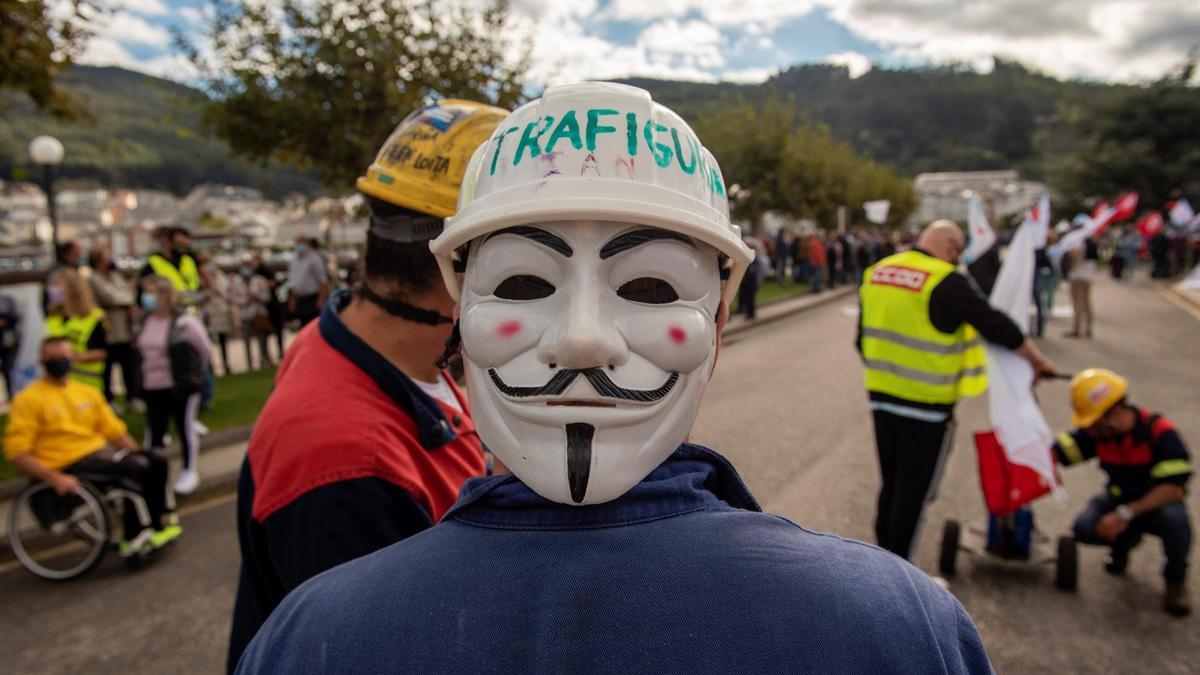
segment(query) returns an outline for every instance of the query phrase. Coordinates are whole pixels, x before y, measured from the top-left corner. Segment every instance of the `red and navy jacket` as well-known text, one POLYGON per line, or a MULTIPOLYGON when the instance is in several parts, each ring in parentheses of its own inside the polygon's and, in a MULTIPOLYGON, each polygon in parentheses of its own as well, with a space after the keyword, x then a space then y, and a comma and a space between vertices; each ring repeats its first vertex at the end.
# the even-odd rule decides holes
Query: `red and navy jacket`
POLYGON ((393 365, 345 326, 338 313, 352 297, 346 292, 333 297, 318 320, 305 328, 291 345, 276 376, 275 388, 256 424, 239 479, 237 519, 242 561, 227 664, 231 672, 249 641, 288 592, 320 572, 385 547, 434 525, 454 503, 465 480, 486 473, 484 454, 462 393, 446 375, 464 412, 432 399, 393 365))
POLYGON ((1109 479, 1108 492, 1122 503, 1134 501, 1142 497, 1158 484, 1169 483, 1185 486, 1192 472, 1188 452, 1177 430, 1166 418, 1137 407, 1137 422, 1130 432, 1109 440, 1098 440, 1083 429, 1061 434, 1054 446, 1055 456, 1062 465, 1073 465, 1096 457, 1109 479))

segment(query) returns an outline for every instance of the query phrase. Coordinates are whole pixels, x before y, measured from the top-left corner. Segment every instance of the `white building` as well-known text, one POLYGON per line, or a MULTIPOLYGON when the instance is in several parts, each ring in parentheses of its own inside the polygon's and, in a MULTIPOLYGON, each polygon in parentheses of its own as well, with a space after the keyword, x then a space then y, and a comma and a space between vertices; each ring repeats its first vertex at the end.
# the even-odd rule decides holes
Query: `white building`
POLYGON ((969 198, 973 195, 979 198, 989 219, 993 221, 998 217, 1021 212, 1035 205, 1045 189, 1044 183, 1022 180, 1018 172, 1011 170, 997 171, 951 172, 918 174, 914 182, 914 189, 917 195, 918 207, 908 221, 909 226, 920 227, 934 220, 943 218, 965 223, 967 218, 969 198))

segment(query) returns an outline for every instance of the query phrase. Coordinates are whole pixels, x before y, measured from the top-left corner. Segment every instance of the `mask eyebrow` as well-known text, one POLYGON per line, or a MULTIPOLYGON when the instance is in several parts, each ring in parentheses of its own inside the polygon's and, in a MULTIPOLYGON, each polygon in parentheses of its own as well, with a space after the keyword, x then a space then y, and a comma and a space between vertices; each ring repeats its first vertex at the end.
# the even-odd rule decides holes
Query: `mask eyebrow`
POLYGON ((695 244, 689 237, 670 231, 653 228, 646 228, 629 232, 616 236, 605 244, 600 250, 599 257, 605 259, 651 241, 663 239, 680 241, 695 248, 695 244))
POLYGON ((545 246, 568 258, 573 257, 573 249, 566 241, 550 232, 542 229, 526 226, 516 226, 497 231, 490 236, 492 237, 504 234, 510 234, 525 237, 545 246))

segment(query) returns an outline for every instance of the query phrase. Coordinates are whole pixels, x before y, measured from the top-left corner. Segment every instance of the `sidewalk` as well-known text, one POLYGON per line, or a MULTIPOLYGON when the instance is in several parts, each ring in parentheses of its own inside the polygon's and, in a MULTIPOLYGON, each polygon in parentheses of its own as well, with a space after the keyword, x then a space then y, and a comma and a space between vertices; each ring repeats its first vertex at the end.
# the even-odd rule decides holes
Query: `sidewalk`
MULTIPOLYGON (((252 427, 242 427, 212 434, 203 439, 199 462, 199 470, 202 482, 196 492, 180 500, 181 505, 202 500, 217 494, 235 489, 252 427)), ((755 327, 771 323, 838 299, 853 297, 855 287, 845 286, 818 294, 805 293, 799 296, 781 299, 759 306, 756 321, 750 322, 740 315, 732 317, 723 335, 726 339, 746 332, 755 327)), ((7 542, 10 500, 27 484, 27 479, 19 478, 0 482, 0 560, 11 558, 7 542)), ((170 451, 173 481, 180 468, 179 452, 177 446, 170 451)))

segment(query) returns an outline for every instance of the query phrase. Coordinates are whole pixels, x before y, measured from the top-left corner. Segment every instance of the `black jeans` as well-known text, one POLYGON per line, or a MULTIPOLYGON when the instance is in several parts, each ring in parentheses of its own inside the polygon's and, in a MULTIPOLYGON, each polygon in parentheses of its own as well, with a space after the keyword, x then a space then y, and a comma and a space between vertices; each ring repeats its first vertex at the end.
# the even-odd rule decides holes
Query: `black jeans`
POLYGON ((163 390, 146 390, 142 393, 147 408, 146 415, 147 437, 146 446, 155 449, 163 449, 166 444, 166 437, 170 423, 173 419, 183 449, 183 464, 185 469, 195 468, 199 445, 199 436, 194 425, 199 411, 200 393, 182 394, 170 389, 163 390))
POLYGON ((921 523, 924 506, 935 498, 940 475, 953 438, 953 421, 925 422, 877 410, 872 412, 882 480, 875 523, 876 538, 880 546, 905 558, 909 557, 921 523))
POLYGON ((321 308, 318 303, 319 297, 318 293, 309 295, 296 295, 295 310, 295 318, 297 318, 302 326, 317 318, 321 308))
POLYGON ((114 365, 120 365, 123 383, 127 402, 139 397, 138 392, 138 376, 137 353, 131 342, 108 343, 103 378, 103 388, 106 400, 111 403, 115 398, 112 388, 112 373, 114 365))
MULTIPOLYGON (((85 457, 66 468, 64 472, 79 476, 97 475, 124 478, 137 486, 137 491, 145 501, 149 514, 151 527, 158 530, 164 526, 162 520, 167 506, 166 494, 168 471, 168 464, 166 458, 154 450, 140 451, 122 451, 106 448, 85 457)), ((134 505, 127 502, 124 509, 123 522, 125 538, 132 539, 142 529, 134 505)))
POLYGON ((1139 544, 1144 533, 1158 536, 1161 540, 1166 560, 1163 570, 1164 579, 1169 583, 1185 581, 1192 536, 1189 517, 1184 503, 1180 502, 1167 505, 1133 520, 1125 531, 1113 542, 1100 538, 1096 533, 1096 527, 1101 517, 1116 509, 1120 502, 1106 493, 1101 493, 1093 498, 1076 519, 1074 525, 1074 538, 1081 543, 1111 547, 1116 554, 1126 553, 1139 544))
POLYGON ((744 314, 748 320, 754 320, 756 316, 756 296, 758 291, 759 285, 758 279, 753 269, 747 271, 739 287, 738 298, 738 312, 744 314))
POLYGON ((6 387, 7 399, 10 403, 14 395, 13 387, 12 372, 15 363, 17 352, 16 348, 11 350, 0 350, 0 367, 2 369, 6 387))

